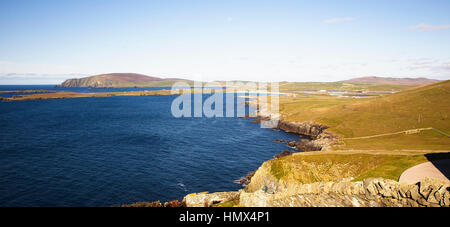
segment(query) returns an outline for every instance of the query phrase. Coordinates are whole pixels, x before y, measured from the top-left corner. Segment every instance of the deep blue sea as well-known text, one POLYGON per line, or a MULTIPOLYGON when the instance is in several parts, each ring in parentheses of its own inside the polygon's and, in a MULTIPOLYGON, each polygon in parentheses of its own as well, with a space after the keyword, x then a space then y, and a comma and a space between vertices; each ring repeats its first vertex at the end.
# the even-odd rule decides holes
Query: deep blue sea
MULTIPOLYGON (((237 190, 243 187, 233 182, 259 167, 262 163, 288 147, 284 144, 274 142, 275 139, 299 139, 297 135, 261 128, 259 124, 251 123, 252 119, 236 118, 174 118, 171 113, 171 102, 177 96, 139 96, 133 97, 86 98, 42 100, 11 102, 0 102, 0 206, 112 206, 142 201, 147 201, 180 199, 189 193, 207 191, 211 192, 237 190)), ((93 92, 162 89, 157 88, 103 89, 57 88, 49 86, 0 86, 0 90, 41 89, 53 89, 83 92, 93 92)))

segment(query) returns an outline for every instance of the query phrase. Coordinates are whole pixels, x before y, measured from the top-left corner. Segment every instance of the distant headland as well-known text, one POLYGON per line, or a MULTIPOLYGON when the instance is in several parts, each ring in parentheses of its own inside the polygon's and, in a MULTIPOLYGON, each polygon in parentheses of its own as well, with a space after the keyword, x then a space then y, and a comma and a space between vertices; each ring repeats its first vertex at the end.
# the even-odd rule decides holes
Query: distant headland
POLYGON ((367 77, 363 77, 355 78, 343 81, 342 82, 358 84, 385 84, 400 85, 404 85, 415 86, 429 84, 437 82, 440 82, 437 80, 431 79, 420 77, 422 78, 401 78, 383 77, 369 76, 367 77))
POLYGON ((57 87, 81 87, 104 88, 134 87, 161 87, 172 86, 176 82, 181 81, 190 82, 187 80, 176 78, 162 78, 149 76, 141 74, 131 73, 110 73, 108 74, 103 74, 87 77, 75 79, 69 79, 65 81, 57 87))
MULTIPOLYGON (((103 74, 80 78, 68 79, 57 87, 80 87, 103 88, 115 88, 138 87, 171 87, 174 83, 182 81, 190 84, 194 81, 178 78, 163 78, 157 77, 134 73, 110 73, 106 74, 103 74)), ((367 85, 386 85, 409 86, 416 86, 434 83, 440 81, 426 78, 403 78, 381 77, 370 76, 368 77, 359 77, 337 82, 334 83, 366 84, 367 85)), ((291 84, 289 85, 301 83, 304 85, 312 83, 302 82, 285 82, 281 85, 291 84)), ((217 81, 223 84, 226 81, 217 81)))

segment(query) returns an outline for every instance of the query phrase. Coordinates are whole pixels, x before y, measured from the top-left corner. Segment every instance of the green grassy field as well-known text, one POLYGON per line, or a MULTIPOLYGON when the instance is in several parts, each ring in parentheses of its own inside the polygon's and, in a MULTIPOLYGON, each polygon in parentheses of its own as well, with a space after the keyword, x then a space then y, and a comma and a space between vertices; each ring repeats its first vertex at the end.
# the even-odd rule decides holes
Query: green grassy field
POLYGON ((387 179, 398 180, 401 174, 406 170, 411 167, 430 160, 450 158, 450 153, 443 153, 428 155, 424 153, 414 154, 398 154, 396 155, 387 153, 383 154, 372 154, 371 153, 355 153, 351 154, 347 153, 330 153, 326 154, 314 153, 306 153, 270 160, 271 174, 279 180, 283 179, 286 182, 307 184, 309 183, 335 181, 344 178, 354 177, 354 181, 360 181, 368 178, 379 177, 387 179))
MULTIPOLYGON (((330 126, 328 130, 346 138, 369 136, 387 133, 392 133, 411 129, 432 127, 450 135, 450 119, 448 119, 450 110, 450 81, 444 81, 435 84, 412 88, 393 94, 376 97, 355 99, 330 96, 299 95, 295 98, 286 97, 280 99, 280 112, 287 121, 312 121, 330 126)), ((415 149, 450 149, 450 138, 433 131, 425 131, 418 134, 388 136, 368 139, 352 140, 344 140, 339 149, 415 149)))

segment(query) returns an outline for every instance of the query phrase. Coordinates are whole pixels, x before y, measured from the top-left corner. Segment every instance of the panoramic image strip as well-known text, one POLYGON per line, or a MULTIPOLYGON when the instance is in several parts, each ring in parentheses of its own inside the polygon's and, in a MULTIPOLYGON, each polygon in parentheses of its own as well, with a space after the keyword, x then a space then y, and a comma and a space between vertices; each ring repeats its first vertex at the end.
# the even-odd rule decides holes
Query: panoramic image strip
POLYGON ((328 0, 312 1, 207 1, 203 0, 181 1, 104 1, 0 0, 0 133, 0 207, 115 207, 125 211, 129 207, 160 207, 149 212, 176 213, 176 223, 194 223, 241 222, 272 223, 277 216, 275 207, 391 207, 450 207, 450 8, 450 2, 417 0, 385 1, 328 0))

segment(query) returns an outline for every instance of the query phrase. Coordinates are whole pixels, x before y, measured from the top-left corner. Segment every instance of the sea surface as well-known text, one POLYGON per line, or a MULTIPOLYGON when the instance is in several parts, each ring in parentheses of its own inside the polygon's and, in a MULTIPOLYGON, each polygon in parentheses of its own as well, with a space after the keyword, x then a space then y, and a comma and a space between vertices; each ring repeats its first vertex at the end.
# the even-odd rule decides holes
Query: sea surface
MULTIPOLYGON (((233 182, 257 168, 265 161, 287 148, 285 144, 273 142, 277 139, 292 140, 300 138, 296 135, 270 129, 264 129, 250 119, 238 118, 174 118, 171 113, 171 103, 178 96, 139 96, 135 97, 85 98, 40 100, 11 102, 0 102, 0 206, 113 206, 141 201, 165 201, 182 198, 189 193, 207 191, 212 192, 237 190, 243 187, 233 182)), ((169 89, 167 88, 93 89, 85 88, 56 88, 50 85, 41 86, 0 86, 0 90, 43 89, 48 90, 52 89, 83 92, 92 92, 169 89)))

